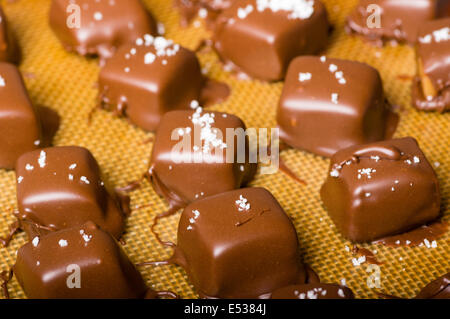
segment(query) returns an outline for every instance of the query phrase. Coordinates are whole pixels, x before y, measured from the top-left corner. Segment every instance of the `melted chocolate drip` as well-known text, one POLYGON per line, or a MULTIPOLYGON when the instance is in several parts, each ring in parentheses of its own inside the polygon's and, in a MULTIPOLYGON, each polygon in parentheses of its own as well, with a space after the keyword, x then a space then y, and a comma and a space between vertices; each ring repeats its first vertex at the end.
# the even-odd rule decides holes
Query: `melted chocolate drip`
POLYGON ((378 261, 378 260, 373 252, 368 249, 359 247, 356 245, 354 245, 352 250, 352 254, 354 255, 361 256, 365 256, 366 258, 366 262, 370 264, 380 265, 383 264, 382 262, 378 261))
POLYGON ((381 244, 390 247, 415 247, 421 245, 423 245, 425 240, 431 242, 438 239, 448 232, 448 223, 443 221, 441 222, 436 222, 429 225, 425 225, 402 234, 383 238, 374 242, 376 244, 381 244))
POLYGON ((0 273, 0 280, 2 281, 1 286, 5 299, 10 299, 10 297, 8 289, 8 284, 11 280, 13 276, 13 271, 12 269, 8 271, 4 271, 0 273))
POLYGON ((20 225, 19 221, 14 221, 9 227, 9 233, 5 236, 7 237, 0 237, 0 242, 5 248, 7 247, 17 231, 20 229, 20 225))

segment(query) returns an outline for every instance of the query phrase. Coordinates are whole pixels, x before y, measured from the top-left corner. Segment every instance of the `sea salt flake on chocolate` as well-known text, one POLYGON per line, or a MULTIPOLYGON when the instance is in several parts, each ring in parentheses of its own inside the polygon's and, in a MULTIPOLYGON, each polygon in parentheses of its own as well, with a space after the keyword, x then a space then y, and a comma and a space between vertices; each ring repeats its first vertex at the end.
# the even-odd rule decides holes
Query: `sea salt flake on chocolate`
POLYGON ((339 170, 335 169, 334 169, 330 171, 330 176, 335 177, 335 178, 339 177, 340 174, 339 170))
POLYGON ((154 62, 156 58, 156 57, 153 53, 149 52, 148 54, 147 52, 144 58, 145 59, 144 63, 146 64, 150 64, 154 62))
POLYGON ((245 19, 252 11, 253 13, 254 7, 252 5, 248 5, 244 8, 239 8, 237 14, 238 18, 243 19, 245 19))
POLYGON ((285 11, 289 12, 288 18, 293 19, 307 19, 311 17, 314 12, 314 0, 257 0, 257 11, 263 11, 269 9, 275 12, 281 11, 285 11))
POLYGON ((338 69, 337 65, 333 64, 330 64, 329 67, 329 71, 333 73, 337 71, 338 69))
POLYGON ((81 176, 80 179, 80 181, 84 182, 86 184, 90 184, 90 182, 86 176, 81 176))
POLYGON ((41 151, 38 159, 38 163, 41 168, 45 167, 46 163, 46 153, 43 151, 41 151))
POLYGON ((101 21, 103 18, 103 14, 100 12, 95 12, 94 15, 94 19, 97 21, 101 21))
POLYGON ((312 74, 310 73, 299 73, 299 81, 302 82, 309 80, 312 78, 312 74))
POLYGON ((238 205, 238 210, 241 211, 248 211, 250 208, 250 203, 248 203, 248 200, 241 195, 240 194, 239 200, 236 200, 236 204, 238 205))
POLYGON ((67 247, 68 245, 68 244, 67 240, 61 239, 58 243, 60 247, 67 247))
POLYGON ((331 99, 334 104, 338 104, 339 94, 337 93, 332 93, 331 95, 331 99))
POLYGON ((198 12, 198 16, 203 19, 205 19, 208 15, 208 10, 204 8, 201 8, 198 12))
POLYGON ((37 247, 39 243, 39 241, 40 241, 38 236, 37 236, 33 238, 32 243, 34 247, 37 247))

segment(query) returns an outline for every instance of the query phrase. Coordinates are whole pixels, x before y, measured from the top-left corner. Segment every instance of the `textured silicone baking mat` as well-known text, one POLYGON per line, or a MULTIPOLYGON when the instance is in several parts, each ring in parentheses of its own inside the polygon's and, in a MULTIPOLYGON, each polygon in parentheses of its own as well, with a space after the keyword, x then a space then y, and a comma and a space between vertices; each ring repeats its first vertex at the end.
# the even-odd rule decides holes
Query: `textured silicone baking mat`
MULTIPOLYGON (((122 186, 140 177, 147 167, 152 144, 143 142, 154 135, 133 127, 124 120, 115 118, 109 113, 101 111, 96 113, 90 126, 87 121, 88 114, 95 105, 97 90, 95 86, 99 70, 97 60, 84 58, 64 51, 48 26, 49 0, 0 1, 22 48, 23 58, 20 68, 25 75, 26 83, 34 103, 56 109, 62 118, 61 126, 54 141, 54 145, 79 145, 89 148, 98 160, 106 177, 113 185, 122 186)), ((323 282, 340 282, 343 278, 358 298, 377 298, 376 290, 367 287, 367 262, 357 267, 351 263, 352 255, 344 247, 352 245, 338 233, 321 204, 319 190, 327 172, 328 160, 297 150, 282 152, 282 157, 293 171, 307 182, 307 186, 299 185, 281 172, 271 175, 258 176, 252 185, 265 187, 273 193, 293 220, 297 229, 304 260, 316 270, 323 282)), ((325 55, 365 62, 377 68, 381 73, 387 95, 392 104, 400 106, 401 120, 396 136, 412 136, 417 139, 438 174, 442 191, 444 220, 449 221, 450 173, 450 114, 427 114, 418 112, 410 106, 410 82, 398 77, 415 73, 414 53, 412 48, 406 46, 375 48, 345 34, 343 27, 346 17, 357 1, 324 0, 335 28, 325 55)), ((381 290, 402 297, 412 297, 429 281, 450 271, 450 233, 437 240, 438 248, 391 248, 375 245, 362 245, 377 252, 377 258, 381 263, 381 290)), ((210 77, 229 83, 233 94, 226 102, 211 109, 233 113, 243 118, 248 127, 275 127, 275 110, 282 88, 282 83, 269 84, 256 81, 241 81, 222 71, 216 55, 211 52, 198 55, 210 77)), ((128 220, 124 248, 133 262, 161 260, 169 256, 171 251, 160 246, 150 231, 152 217, 166 210, 168 205, 147 184, 132 194, 132 206, 150 204, 149 208, 135 211, 128 220)), ((185 29, 179 28, 179 14, 173 9, 171 0, 151 0, 144 3, 165 26, 166 36, 193 50, 208 34, 198 22, 185 29)), ((185 298, 197 298, 183 270, 175 266, 140 268, 146 280, 154 289, 175 291, 185 298)), ((14 172, 0 171, 0 234, 5 234, 12 219, 11 212, 16 206, 14 172)), ((22 232, 12 242, 8 248, 0 248, 0 270, 7 270, 15 261, 16 250, 26 242, 22 232)), ((179 214, 161 222, 157 229, 162 238, 175 241, 179 214)), ((9 286, 12 298, 25 298, 15 278, 9 286)))

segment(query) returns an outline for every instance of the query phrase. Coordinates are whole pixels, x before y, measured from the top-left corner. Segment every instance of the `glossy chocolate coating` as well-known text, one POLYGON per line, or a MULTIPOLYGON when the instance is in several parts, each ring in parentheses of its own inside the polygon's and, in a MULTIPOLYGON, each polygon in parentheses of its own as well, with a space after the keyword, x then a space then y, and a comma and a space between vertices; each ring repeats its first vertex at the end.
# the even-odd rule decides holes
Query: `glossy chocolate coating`
POLYGON ((9 27, 8 26, 6 17, 0 5, 0 62, 2 61, 16 63, 19 61, 19 53, 18 46, 14 37, 9 27))
POLYGON ((150 13, 146 9, 140 0, 101 0, 97 1, 89 0, 53 0, 50 11, 50 25, 56 35, 68 51, 72 51, 82 55, 98 55, 103 59, 109 58, 120 45, 134 41, 139 37, 145 34, 156 34, 157 27, 155 21, 150 13), (80 28, 70 28, 67 22, 73 12, 67 12, 68 8, 72 4, 80 6, 80 28))
POLYGON ((413 105, 420 110, 429 111, 446 111, 450 109, 450 18, 445 18, 424 23, 419 31, 418 38, 416 45, 416 50, 418 69, 417 79, 413 83, 413 105))
POLYGON ((261 80, 276 81, 284 79, 289 63, 297 56, 317 53, 326 46, 330 26, 328 22, 326 9, 320 1, 314 1, 314 11, 309 18, 292 18, 292 11, 281 11, 274 12, 271 8, 260 12, 257 8, 257 0, 244 0, 235 2, 217 18, 213 39, 215 48, 221 58, 225 63, 250 76, 261 80), (253 8, 251 12, 243 15, 243 8, 253 8))
POLYGON ((292 284, 303 284, 306 279, 305 268, 300 259, 299 246, 296 231, 291 221, 277 201, 268 191, 262 188, 246 188, 208 197, 191 204, 184 209, 179 224, 175 262, 185 268, 191 281, 201 297, 212 298, 257 298, 262 297, 281 287, 292 284))
POLYGON ((174 0, 174 4, 178 9, 180 13, 181 19, 181 25, 186 26, 191 20, 197 16, 208 19, 206 21, 214 21, 221 12, 225 9, 229 7, 234 0, 174 0), (203 16, 206 14, 206 17, 203 16))
POLYGON ((349 16, 347 22, 347 28, 349 32, 361 35, 368 40, 380 45, 387 41, 395 41, 401 43, 406 42, 410 44, 414 44, 416 40, 419 27, 422 23, 436 18, 441 10, 438 6, 438 0, 380 0, 375 2, 372 0, 360 0, 359 4, 349 16), (367 21, 369 17, 374 11, 368 12, 367 8, 374 4, 378 5, 381 9, 381 28, 369 28, 367 21))
POLYGON ((355 298, 352 290, 347 287, 335 284, 326 284, 318 283, 316 284, 292 285, 275 290, 271 295, 271 299, 353 299, 355 298))
POLYGON ((154 131, 158 125, 163 114, 168 111, 180 109, 189 109, 192 101, 199 101, 206 80, 202 75, 200 65, 195 53, 161 37, 154 38, 148 35, 135 43, 122 46, 112 58, 108 60, 99 75, 100 102, 104 108, 114 109, 117 114, 127 116, 131 122, 148 131, 154 131))
POLYGON ((41 126, 37 112, 32 103, 26 90, 24 82, 20 73, 16 66, 8 63, 0 62, 0 168, 13 169, 15 166, 17 158, 24 153, 34 150, 40 146, 42 139, 42 135, 41 126))
POLYGON ((242 187, 250 181, 256 172, 257 163, 250 163, 248 153, 248 138, 245 144, 245 163, 240 163, 236 160, 238 155, 237 138, 226 140, 226 129, 245 129, 245 125, 241 119, 233 115, 219 112, 199 112, 201 108, 196 111, 174 111, 165 113, 157 130, 151 158, 149 174, 156 192, 167 199, 172 205, 183 206, 197 199, 242 187), (218 162, 208 162, 208 157, 202 157, 196 162, 184 163, 180 160, 185 156, 195 157, 203 154, 201 149, 194 152, 195 142, 194 135, 197 130, 201 135, 201 129, 199 124, 194 125, 192 119, 194 114, 213 118, 212 129, 219 129, 223 135, 222 141, 227 147, 216 153, 212 152, 213 159, 217 155, 218 162), (191 142, 191 147, 183 152, 172 152, 173 147, 180 142, 184 137, 191 142), (230 141, 234 141, 234 159, 232 163, 226 160, 227 148, 232 147, 230 141), (172 139, 173 130, 183 128, 183 135, 177 139, 172 139), (179 164, 173 161, 178 158, 179 164))
POLYGON ((124 214, 118 202, 107 191, 101 179, 99 166, 92 154, 86 148, 71 146, 64 146, 41 149, 24 154, 18 159, 16 168, 18 209, 17 217, 30 238, 40 234, 45 234, 50 231, 58 230, 81 225, 88 221, 93 221, 106 231, 110 232, 114 237, 119 238, 124 230, 124 214))
POLYGON ((35 299, 78 299, 109 298, 113 299, 124 298, 142 298, 147 293, 147 288, 141 276, 119 245, 110 234, 100 229, 91 221, 85 224, 62 230, 40 237, 35 237, 28 243, 23 246, 18 250, 16 262, 13 269, 16 276, 27 297, 35 299), (75 278, 77 266, 79 277, 79 288, 75 278))
POLYGON ((277 119, 280 130, 280 139, 290 146, 328 157, 332 155, 339 150, 353 145, 379 141, 391 136, 396 128, 397 117, 391 110, 385 98, 381 79, 377 70, 363 63, 322 57, 305 56, 294 59, 289 68, 281 98, 278 106, 277 119))
POLYGON ((450 299, 450 273, 448 273, 443 276, 433 281, 423 288, 416 297, 416 299, 450 299))
POLYGON ((438 180, 436 174, 417 144, 416 140, 410 137, 346 148, 333 155, 326 180, 321 189, 321 198, 337 228, 347 238, 356 242, 364 242, 402 233, 436 219, 440 213, 440 194, 438 180))

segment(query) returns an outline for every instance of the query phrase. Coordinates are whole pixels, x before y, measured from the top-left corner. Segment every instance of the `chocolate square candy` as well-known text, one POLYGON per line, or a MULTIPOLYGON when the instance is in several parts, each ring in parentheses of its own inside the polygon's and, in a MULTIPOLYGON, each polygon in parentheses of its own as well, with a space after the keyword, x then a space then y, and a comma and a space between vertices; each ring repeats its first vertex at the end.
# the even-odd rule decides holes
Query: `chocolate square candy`
POLYGON ((37 236, 18 250, 17 257, 13 270, 19 283, 28 298, 37 299, 78 299, 109 298, 113 299, 124 298, 142 298, 146 294, 147 288, 140 274, 111 235, 101 230, 92 221, 85 224, 52 233, 41 237, 37 236))
POLYGON ((250 160, 249 151, 249 139, 245 137, 245 148, 240 148, 244 141, 238 139, 237 134, 227 138, 227 129, 245 131, 246 127, 242 120, 234 115, 217 112, 205 112, 201 107, 194 111, 174 111, 165 113, 157 130, 151 158, 149 173, 153 186, 156 192, 167 199, 174 206, 184 206, 195 200, 205 196, 209 196, 239 188, 248 183, 256 173, 257 163, 250 160), (179 147, 181 142, 184 146, 183 150, 179 147))
POLYGON ((291 146, 328 157, 341 149, 354 145, 383 140, 390 137, 395 130, 398 119, 397 115, 392 112, 385 98, 381 79, 377 70, 365 64, 357 62, 323 57, 304 56, 296 58, 290 65, 281 98, 278 106, 277 119, 280 130, 280 139, 291 146))
POLYGON ((16 66, 4 62, 0 62, 0 168, 13 169, 15 166, 17 158, 24 153, 34 150, 41 144, 42 137, 41 130, 41 125, 37 113, 30 100, 21 75, 16 66))
POLYGON ((349 16, 347 20, 347 32, 361 35, 368 40, 378 45, 381 45, 388 41, 394 41, 400 43, 406 42, 410 44, 414 44, 416 40, 418 30, 421 24, 437 17, 443 9, 439 8, 440 4, 447 0, 442 1, 438 0, 380 0, 375 2, 372 0, 360 0, 359 4, 349 16), (377 13, 381 14, 379 27, 377 26, 375 17, 377 13), (379 11, 374 11, 374 4, 378 6, 379 11))
POLYGON ((18 159, 16 168, 18 209, 17 217, 30 238, 40 234, 44 234, 53 231, 81 225, 88 221, 92 221, 99 225, 102 229, 111 233, 114 237, 119 238, 124 229, 124 214, 117 200, 108 193, 101 178, 98 163, 90 152, 86 148, 71 146, 64 146, 41 149, 24 154, 18 159))
POLYGON ((0 62, 3 61, 15 63, 19 62, 19 53, 18 46, 14 37, 10 29, 7 24, 7 20, 0 5, 0 62))
POLYGON ((108 60, 100 72, 99 81, 100 93, 99 97, 102 108, 112 109, 119 115, 126 115, 131 122, 148 131, 154 131, 159 123, 163 114, 168 111, 179 109, 190 109, 191 102, 200 100, 201 92, 206 80, 202 75, 200 65, 195 53, 161 37, 154 37, 146 34, 143 38, 139 38, 136 43, 122 46, 112 58, 108 60))
POLYGON ((397 139, 347 148, 338 152, 332 157, 329 172, 326 180, 321 189, 321 198, 331 218, 340 232, 347 238, 356 242, 364 242, 402 233, 436 219, 440 212, 440 194, 438 180, 436 174, 419 147, 415 139, 407 137, 397 139))
POLYGON ((301 261, 296 231, 291 221, 273 195, 263 188, 245 188, 208 197, 191 204, 184 209, 179 224, 175 262, 184 267, 200 296, 210 298, 257 298, 270 293, 279 288, 293 284, 304 284, 306 277, 305 268, 301 261))
POLYGON ((155 20, 145 7, 140 0, 101 0, 97 1, 87 0, 53 0, 50 11, 50 25, 56 35, 68 51, 74 51, 81 55, 98 55, 103 59, 109 58, 119 46, 126 43, 133 42, 139 37, 145 34, 156 34, 157 28, 155 20), (76 18, 79 13, 79 19, 76 18))
POLYGON ((276 1, 245 0, 236 1, 218 17, 213 39, 215 48, 223 61, 230 66, 252 77, 269 81, 275 81, 284 79, 289 64, 296 56, 316 53, 325 47, 330 27, 325 6, 319 1, 296 0, 284 1, 282 5, 276 1))
POLYGON ((450 17, 444 19, 434 20, 423 24, 420 29, 418 39, 416 46, 417 64, 418 73, 416 78, 413 83, 413 104, 417 109, 427 111, 438 111, 443 112, 450 109, 450 17))
POLYGON ((347 287, 335 284, 313 283, 315 284, 292 285, 275 290, 271 295, 271 299, 353 299, 355 298, 352 290, 347 287))

